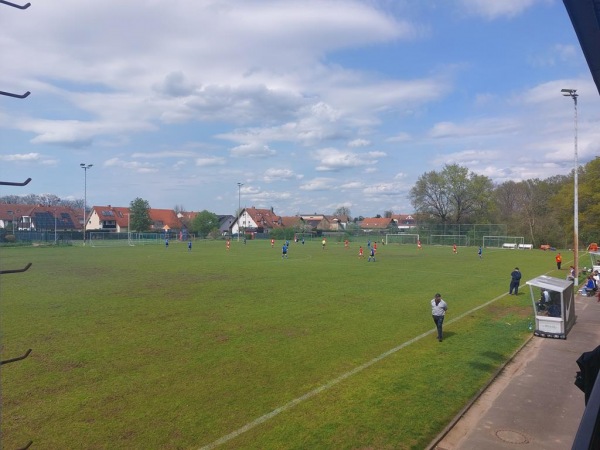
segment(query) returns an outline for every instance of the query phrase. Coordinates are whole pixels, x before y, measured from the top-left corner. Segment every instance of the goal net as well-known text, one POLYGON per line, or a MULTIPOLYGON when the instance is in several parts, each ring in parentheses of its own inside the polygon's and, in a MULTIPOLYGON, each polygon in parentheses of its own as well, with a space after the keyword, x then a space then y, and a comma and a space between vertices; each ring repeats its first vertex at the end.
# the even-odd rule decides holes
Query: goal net
POLYGON ((429 244, 432 245, 439 245, 450 246, 455 244, 458 246, 469 246, 469 236, 465 235, 430 235, 430 239, 429 244))
POLYGON ((401 234, 386 234, 386 238, 385 241, 386 245, 391 244, 412 244, 416 245, 419 240, 419 234, 409 234, 403 233, 401 234))
POLYGON ((88 243, 93 247, 115 247, 126 246, 130 245, 127 233, 118 233, 96 232, 89 232, 88 243))
POLYGON ((491 248, 520 249, 525 248, 524 241, 524 237, 520 236, 483 236, 483 247, 487 248, 491 248))
POLYGON ((118 233, 96 232, 90 232, 88 242, 93 247, 114 247, 129 246, 153 244, 158 244, 162 242, 162 238, 160 234, 156 233, 118 233))

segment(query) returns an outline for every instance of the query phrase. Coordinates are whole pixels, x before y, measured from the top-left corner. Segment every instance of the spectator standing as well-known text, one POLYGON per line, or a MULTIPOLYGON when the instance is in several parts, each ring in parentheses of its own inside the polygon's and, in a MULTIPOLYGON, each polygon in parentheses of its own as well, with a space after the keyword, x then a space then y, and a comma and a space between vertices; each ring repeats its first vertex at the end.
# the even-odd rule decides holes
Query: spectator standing
POLYGON ((447 305, 445 301, 441 298, 441 294, 436 293, 434 298, 431 300, 432 316, 434 322, 436 326, 437 332, 437 337, 439 342, 442 342, 443 338, 443 323, 444 319, 447 309, 447 305))
POLYGON ((561 270, 562 258, 561 254, 559 253, 558 253, 555 258, 556 263, 558 271, 559 270, 561 270))
POLYGON ((518 267, 517 267, 512 271, 511 275, 511 279, 509 291, 509 295, 512 295, 514 290, 514 295, 518 295, 518 290, 520 282, 521 277, 522 275, 518 267))

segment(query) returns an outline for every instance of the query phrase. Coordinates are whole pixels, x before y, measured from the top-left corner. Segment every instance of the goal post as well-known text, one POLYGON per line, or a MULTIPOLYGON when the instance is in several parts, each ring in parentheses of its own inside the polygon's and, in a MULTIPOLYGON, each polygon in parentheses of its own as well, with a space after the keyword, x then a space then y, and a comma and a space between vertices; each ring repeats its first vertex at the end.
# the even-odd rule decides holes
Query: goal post
POLYGON ((160 244, 162 240, 160 233, 143 233, 133 232, 127 233, 105 232, 89 232, 89 237, 88 242, 93 247, 117 247, 155 244, 160 244))
POLYGON ((468 235, 431 235, 429 245, 436 245, 451 246, 455 244, 458 246, 469 246, 470 240, 468 235))
POLYGON ((523 236, 483 236, 483 248, 493 248, 520 249, 525 248, 523 236))
POLYGON ((412 244, 416 245, 420 239, 418 234, 397 233, 395 234, 385 234, 385 241, 386 245, 393 244, 412 244))
POLYGON ((91 247, 116 247, 129 246, 133 245, 128 238, 127 233, 94 232, 89 232, 89 236, 88 241, 91 247))

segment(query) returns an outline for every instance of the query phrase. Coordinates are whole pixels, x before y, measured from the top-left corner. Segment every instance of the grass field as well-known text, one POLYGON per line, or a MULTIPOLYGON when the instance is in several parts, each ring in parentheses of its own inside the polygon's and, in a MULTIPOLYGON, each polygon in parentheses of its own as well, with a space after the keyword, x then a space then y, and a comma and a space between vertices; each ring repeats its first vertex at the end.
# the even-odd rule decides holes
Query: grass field
POLYGON ((26 273, 1 276, 0 303, 3 361, 33 349, 28 359, 2 366, 2 448, 20 448, 32 439, 36 449, 202 449, 322 449, 337 448, 420 449, 426 446, 529 336, 528 325, 534 311, 525 281, 544 273, 564 278, 566 271, 556 272, 553 253, 511 250, 484 251, 483 260, 478 259, 476 247, 460 248, 456 256, 449 247, 379 246, 376 262, 368 262, 365 242, 365 259, 358 259, 358 245, 329 244, 323 251, 319 241, 291 245, 288 260, 281 260, 281 240, 272 249, 268 241, 233 242, 228 252, 223 241, 200 241, 188 252, 185 243, 121 248, 2 248, 0 269, 8 270, 34 263, 26 273), (449 305, 443 343, 436 340, 428 302, 439 291, 449 305), (520 296, 507 296, 510 273, 518 265, 523 273, 520 296))

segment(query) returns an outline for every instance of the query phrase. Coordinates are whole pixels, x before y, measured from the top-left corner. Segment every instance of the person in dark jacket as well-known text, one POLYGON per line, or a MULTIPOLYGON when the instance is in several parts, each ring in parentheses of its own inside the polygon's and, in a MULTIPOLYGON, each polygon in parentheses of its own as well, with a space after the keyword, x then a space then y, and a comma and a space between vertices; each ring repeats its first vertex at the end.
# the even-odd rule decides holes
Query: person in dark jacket
POLYGON ((512 271, 511 276, 511 280, 509 290, 509 295, 512 295, 514 290, 514 295, 518 295, 518 290, 520 282, 521 276, 521 272, 520 272, 518 267, 517 267, 512 271))

